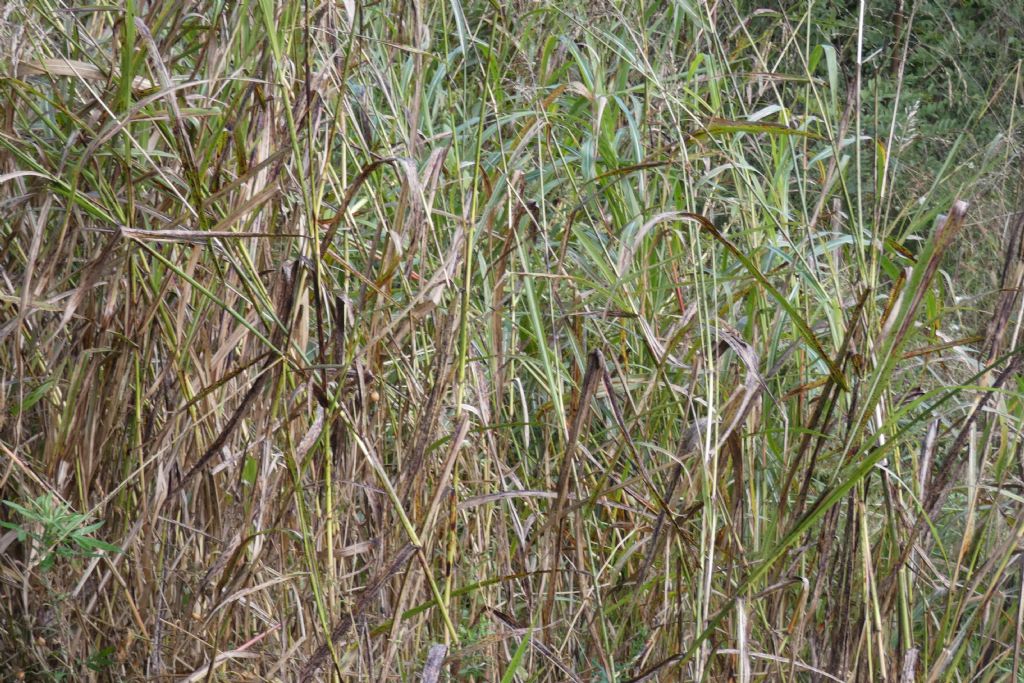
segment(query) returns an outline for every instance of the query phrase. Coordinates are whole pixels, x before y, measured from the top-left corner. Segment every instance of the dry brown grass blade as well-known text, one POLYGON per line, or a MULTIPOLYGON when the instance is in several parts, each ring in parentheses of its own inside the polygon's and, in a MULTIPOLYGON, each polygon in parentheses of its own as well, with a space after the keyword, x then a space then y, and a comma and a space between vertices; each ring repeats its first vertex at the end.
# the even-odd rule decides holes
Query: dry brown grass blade
POLYGON ((166 94, 166 101, 172 113, 171 121, 176 139, 186 171, 187 176, 192 186, 193 194, 192 201, 197 205, 202 201, 202 193, 198 191, 201 184, 195 154, 191 140, 185 128, 182 113, 177 101, 177 95, 174 84, 163 58, 161 51, 144 20, 140 17, 136 17, 134 21, 136 30, 147 48, 162 91, 166 94))
POLYGON ((1013 314, 1018 307, 1024 285, 1024 210, 1015 215, 1009 226, 1003 266, 1000 280, 1000 293, 986 332, 985 346, 988 350, 988 363, 992 363, 1002 354, 1005 343, 1005 335, 1013 314))
MULTIPOLYGON (((81 60, 56 57, 22 61, 17 64, 16 72, 17 78, 26 78, 44 75, 48 76, 69 77, 100 81, 105 81, 119 77, 116 71, 108 75, 96 65, 81 60)), ((138 76, 132 80, 132 87, 137 90, 147 90, 155 87, 152 81, 144 77, 138 76)))
POLYGON ((342 617, 331 631, 330 643, 320 646, 307 661, 301 670, 299 677, 300 681, 312 681, 326 662, 332 649, 340 648, 343 640, 355 623, 356 619, 363 617, 369 610, 373 601, 379 599, 379 593, 390 579, 405 570, 407 564, 418 551, 411 543, 406 543, 390 560, 386 565, 363 589, 349 613, 342 617))
POLYGON ((580 390, 575 403, 575 413, 571 422, 559 474, 556 491, 557 497, 548 518, 545 530, 547 540, 546 559, 546 567, 550 573, 542 621, 545 626, 549 626, 558 584, 558 569, 560 562, 563 538, 565 513, 568 503, 568 494, 575 467, 575 452, 580 436, 589 422, 591 402, 603 378, 604 362, 602 351, 594 349, 588 356, 588 362, 580 390))
POLYGON ((526 628, 520 625, 509 615, 490 607, 487 611, 495 622, 528 638, 531 646, 568 680, 574 683, 582 683, 582 679, 575 673, 571 667, 561 660, 549 646, 533 637, 526 628))
POLYGON ((328 228, 321 238, 320 247, 320 253, 326 254, 341 223, 346 220, 346 212, 359 190, 373 172, 383 165, 398 165, 402 160, 396 156, 374 160, 361 169, 359 173, 353 180, 347 189, 334 218, 329 221, 328 228))
MULTIPOLYGON (((227 442, 244 417, 261 396, 263 388, 274 373, 274 369, 281 359, 272 354, 264 363, 241 401, 217 435, 200 457, 170 489, 168 493, 168 499, 172 499, 180 491, 198 474, 205 468, 227 442)), ((276 290, 276 312, 278 320, 290 324, 296 301, 296 286, 299 281, 297 274, 298 262, 293 261, 283 266, 280 270, 276 290)), ((284 336, 284 330, 276 327, 272 332, 271 337, 274 344, 279 347, 284 336)))
POLYGON ((31 310, 30 305, 34 285, 33 278, 39 257, 45 231, 45 226, 52 204, 52 196, 44 199, 39 211, 38 216, 34 217, 33 224, 30 228, 32 236, 25 270, 23 274, 21 299, 17 315, 11 328, 5 325, 0 332, 0 341, 9 333, 16 330, 20 331, 31 310))
MULTIPOLYGON (((674 466, 670 481, 662 495, 663 500, 672 501, 681 479, 683 470, 683 459, 701 450, 702 442, 710 424, 707 418, 699 418, 694 424, 687 427, 681 439, 676 454, 677 462, 674 466)), ((643 585, 657 554, 661 550, 664 526, 668 514, 676 514, 668 509, 661 509, 658 514, 648 541, 644 561, 634 577, 622 583, 620 587, 624 588, 629 585, 636 586, 643 585)))
POLYGON ((439 420, 444 406, 443 399, 450 389, 452 378, 452 369, 454 361, 453 348, 457 316, 448 315, 439 330, 432 370, 430 376, 433 380, 429 393, 421 404, 409 455, 404 464, 397 487, 401 498, 407 501, 411 491, 416 490, 422 474, 421 470, 427 448, 435 439, 439 420))
POLYGON ((51 335, 51 342, 64 329, 74 316, 79 307, 102 276, 113 268, 114 251, 121 241, 118 235, 114 234, 109 239, 97 256, 87 265, 80 283, 76 288, 65 306, 61 320, 51 335))
MULTIPOLYGON (((929 291, 929 286, 938 271, 945 253, 962 229, 969 205, 961 199, 953 202, 948 214, 936 228, 933 238, 934 246, 917 287, 911 292, 901 291, 898 299, 893 308, 897 310, 903 298, 909 295, 910 300, 906 307, 906 312, 894 334, 892 343, 894 348, 899 348, 917 319, 915 314, 929 291)), ((882 330, 879 335, 879 343, 888 338, 897 320, 891 315, 885 322, 882 330)))
MULTIPOLYGON (((826 378, 825 388, 818 399, 814 410, 807 424, 795 457, 788 469, 779 493, 780 518, 786 519, 789 496, 789 490, 814 435, 821 425, 828 425, 832 414, 837 405, 836 398, 839 389, 831 377, 826 378)), ((845 368, 846 361, 861 324, 861 317, 871 290, 863 289, 851 314, 844 338, 834 362, 845 368)), ((797 502, 788 519, 796 520, 801 516, 806 502, 811 477, 818 456, 825 443, 825 439, 819 436, 811 460, 806 469, 806 473, 797 502)))
POLYGON ((904 566, 915 551, 921 551, 917 539, 931 526, 933 528, 942 512, 942 507, 953 489, 955 483, 961 480, 963 471, 967 464, 962 452, 973 427, 984 413, 986 407, 1006 381, 1016 376, 1024 361, 1024 353, 1019 352, 1010 359, 1006 366, 988 386, 991 390, 985 392, 977 398, 970 413, 960 426, 957 436, 946 450, 946 454, 941 463, 936 462, 933 468, 935 473, 931 481, 923 488, 922 510, 907 536, 902 551, 882 584, 883 604, 887 611, 895 598, 896 580, 899 569, 904 566))
POLYGON ((172 499, 197 475, 203 470, 226 443, 243 418, 261 394, 263 387, 271 375, 274 359, 268 359, 255 380, 247 391, 241 402, 221 429, 217 437, 213 440, 200 457, 170 489, 168 493, 168 499, 172 499))
POLYGON ((923 501, 925 510, 934 522, 944 501, 948 495, 952 482, 960 479, 965 462, 962 453, 972 428, 984 412, 986 407, 997 395, 997 391, 1009 380, 1016 377, 1018 370, 1024 363, 1024 350, 1012 357, 1003 369, 989 385, 990 389, 978 398, 969 415, 960 426, 959 432, 947 450, 942 462, 936 462, 935 467, 936 474, 926 489, 927 493, 923 501))
MULTIPOLYGON (((448 451, 434 485, 434 494, 427 508, 420 526, 419 535, 425 545, 424 554, 428 555, 439 536, 434 530, 436 520, 444 502, 452 494, 450 483, 456 460, 463 446, 470 427, 468 414, 463 414, 456 425, 448 451)), ((418 594, 423 582, 423 575, 409 571, 398 595, 396 613, 392 623, 390 645, 382 661, 384 670, 388 670, 389 665, 398 654, 398 648, 401 641, 400 635, 403 619, 402 613, 410 599, 418 594)))

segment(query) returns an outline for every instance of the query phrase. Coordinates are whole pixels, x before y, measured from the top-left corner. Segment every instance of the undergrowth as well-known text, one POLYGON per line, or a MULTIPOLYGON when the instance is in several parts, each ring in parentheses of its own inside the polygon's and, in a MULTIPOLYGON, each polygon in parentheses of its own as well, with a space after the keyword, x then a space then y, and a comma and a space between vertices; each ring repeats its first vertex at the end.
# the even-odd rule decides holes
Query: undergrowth
POLYGON ((674 680, 1005 681, 1021 679, 1024 470, 1020 331, 1024 214, 1019 213, 1020 40, 987 55, 1006 66, 940 119, 923 65, 945 34, 935 8, 900 2, 893 32, 855 3, 782 3, 772 10, 741 2, 298 2, 294 0, 87 5, 15 0, 0 7, 0 500, 0 672, 16 680, 674 680))

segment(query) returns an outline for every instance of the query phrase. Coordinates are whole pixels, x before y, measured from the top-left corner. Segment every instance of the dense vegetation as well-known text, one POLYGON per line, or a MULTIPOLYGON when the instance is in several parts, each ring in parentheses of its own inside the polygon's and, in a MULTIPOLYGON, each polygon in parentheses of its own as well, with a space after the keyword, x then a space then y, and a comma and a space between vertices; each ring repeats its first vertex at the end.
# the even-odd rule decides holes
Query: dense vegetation
POLYGON ((1020 290, 1024 273, 1020 114, 1024 10, 1006 2, 833 2, 587 1, 311 2, 256 0, 61 5, 44 0, 13 0, 0 9, 0 675, 15 680, 664 680, 1014 681, 1024 676, 1024 434, 1020 290))

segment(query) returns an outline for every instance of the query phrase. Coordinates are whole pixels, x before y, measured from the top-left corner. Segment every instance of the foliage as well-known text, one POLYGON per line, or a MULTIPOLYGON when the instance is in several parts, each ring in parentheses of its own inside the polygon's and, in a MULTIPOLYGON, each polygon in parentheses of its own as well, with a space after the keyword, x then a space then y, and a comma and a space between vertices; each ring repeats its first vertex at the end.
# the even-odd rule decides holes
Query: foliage
POLYGON ((0 362, 0 496, 18 517, 0 538, 0 669, 42 678, 344 680, 419 677, 432 644, 448 645, 447 675, 476 680, 1011 680, 1021 672, 1022 415, 1020 153, 1020 11, 1009 3, 864 3, 814 2, 593 1, 303 2, 280 0, 63 6, 20 0, 0 9, 0 362))
POLYGON ((67 504, 48 492, 30 501, 26 507, 8 499, 2 502, 20 515, 20 523, 0 521, 0 527, 13 530, 19 543, 29 542, 39 555, 38 565, 41 571, 51 570, 58 558, 89 558, 103 552, 116 552, 120 550, 117 546, 96 538, 92 535, 103 525, 103 521, 89 522, 89 515, 73 512, 67 504))

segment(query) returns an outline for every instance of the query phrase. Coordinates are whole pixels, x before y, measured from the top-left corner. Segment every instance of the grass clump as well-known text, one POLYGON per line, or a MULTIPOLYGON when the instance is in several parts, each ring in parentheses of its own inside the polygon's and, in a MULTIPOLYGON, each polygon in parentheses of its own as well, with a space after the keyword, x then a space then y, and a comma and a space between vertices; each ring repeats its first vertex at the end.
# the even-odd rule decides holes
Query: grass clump
MULTIPOLYGON (((0 440, 3 456, 0 669, 36 679, 481 680, 1017 680, 1021 672, 1022 419, 1019 332, 1024 222, 1019 211, 1019 77, 962 113, 974 132, 922 146, 915 93, 924 87, 914 6, 887 43, 861 13, 827 2, 766 9, 739 2, 298 3, 291 0, 69 7, 28 0, 2 9, 4 114, 0 119, 0 440), (902 60, 896 70, 877 69, 877 54, 902 60)), ((938 20, 929 7, 921 24, 932 34, 938 20)), ((1013 44, 998 57, 1020 68, 1013 44)))

